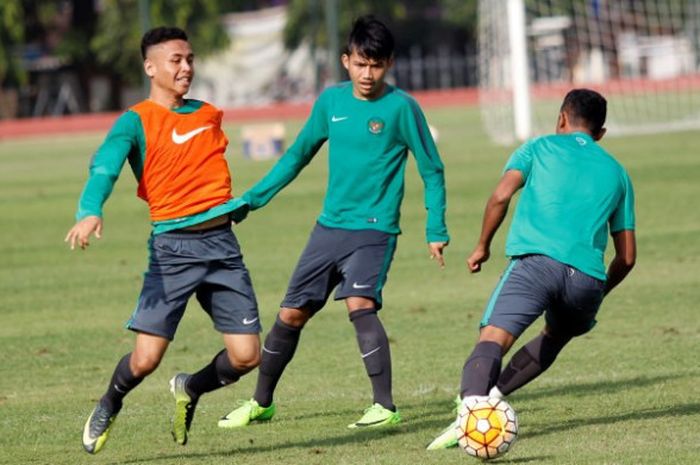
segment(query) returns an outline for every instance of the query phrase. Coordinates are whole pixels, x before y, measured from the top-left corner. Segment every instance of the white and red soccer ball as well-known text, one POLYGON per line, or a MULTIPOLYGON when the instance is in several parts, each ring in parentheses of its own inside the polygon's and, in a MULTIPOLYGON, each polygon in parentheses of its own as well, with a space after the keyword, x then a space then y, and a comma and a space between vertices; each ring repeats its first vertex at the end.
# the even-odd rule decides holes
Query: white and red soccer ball
POLYGON ((468 396, 463 399, 458 410, 456 426, 456 436, 460 446, 467 454, 483 459, 492 459, 505 453, 511 448, 517 437, 518 431, 518 421, 514 409, 504 400, 496 397, 480 396, 468 396))

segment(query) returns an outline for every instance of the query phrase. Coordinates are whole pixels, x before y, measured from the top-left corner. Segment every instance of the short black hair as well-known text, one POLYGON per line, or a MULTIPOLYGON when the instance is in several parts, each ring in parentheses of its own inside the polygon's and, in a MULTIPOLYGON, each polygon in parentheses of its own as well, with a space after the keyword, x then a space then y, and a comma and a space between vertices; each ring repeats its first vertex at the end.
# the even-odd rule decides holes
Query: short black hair
POLYGON ((353 23, 352 29, 349 35, 345 53, 349 55, 353 50, 363 57, 375 60, 383 60, 392 58, 395 44, 393 35, 386 25, 371 15, 367 15, 357 18, 353 23))
POLYGON ((144 60, 145 60, 147 51, 149 47, 171 40, 180 40, 189 41, 185 31, 176 27, 168 27, 160 26, 162 27, 157 27, 150 30, 145 33, 141 41, 141 53, 144 60))
POLYGON ((606 119, 607 107, 607 100, 599 93, 589 89, 574 89, 567 93, 561 107, 561 112, 565 112, 574 124, 585 126, 594 135, 599 134, 602 129, 606 119))

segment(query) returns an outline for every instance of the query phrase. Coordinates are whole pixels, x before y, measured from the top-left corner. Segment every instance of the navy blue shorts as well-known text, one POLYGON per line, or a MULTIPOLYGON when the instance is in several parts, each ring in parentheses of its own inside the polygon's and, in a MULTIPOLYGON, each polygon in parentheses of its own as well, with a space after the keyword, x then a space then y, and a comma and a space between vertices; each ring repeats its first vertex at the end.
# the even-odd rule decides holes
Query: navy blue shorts
POLYGON ((548 326, 556 333, 571 336, 578 336, 591 330, 596 322, 595 317, 602 301, 605 283, 570 266, 543 255, 528 255, 513 258, 503 274, 488 303, 481 322, 481 327, 491 325, 502 328, 518 338, 543 312, 548 326))
POLYGON ((144 274, 144 282, 137 306, 125 327, 132 330, 157 335, 172 340, 190 298, 194 293, 202 307, 209 315, 218 332, 230 334, 255 334, 262 330, 259 319, 257 303, 249 274, 244 264, 237 240, 229 225, 230 224, 200 232, 194 231, 168 232, 152 236, 149 241, 150 258, 148 271, 144 274))
POLYGON ((382 307, 382 291, 396 246, 396 235, 376 230, 349 230, 326 227, 320 224, 316 224, 291 278, 286 295, 280 306, 292 308, 305 308, 315 313, 322 308, 336 285, 335 301, 351 297, 364 297, 374 300, 378 310, 382 307))

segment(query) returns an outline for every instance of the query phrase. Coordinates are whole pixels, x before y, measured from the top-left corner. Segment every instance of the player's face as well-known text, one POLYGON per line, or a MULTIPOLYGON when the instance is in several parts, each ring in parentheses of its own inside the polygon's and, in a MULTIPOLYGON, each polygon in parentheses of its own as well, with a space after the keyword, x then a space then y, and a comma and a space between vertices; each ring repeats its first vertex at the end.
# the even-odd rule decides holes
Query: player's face
POLYGON ((188 92, 194 76, 194 56, 190 44, 183 40, 170 40, 153 46, 148 49, 144 67, 146 73, 151 79, 151 85, 179 97, 183 96, 188 92))
POLYGON ((392 59, 375 60, 364 56, 358 53, 354 48, 350 54, 343 54, 342 59, 342 63, 348 72, 353 85, 354 95, 359 98, 368 100, 376 98, 380 96, 384 89, 384 80, 387 73, 393 63, 392 59))

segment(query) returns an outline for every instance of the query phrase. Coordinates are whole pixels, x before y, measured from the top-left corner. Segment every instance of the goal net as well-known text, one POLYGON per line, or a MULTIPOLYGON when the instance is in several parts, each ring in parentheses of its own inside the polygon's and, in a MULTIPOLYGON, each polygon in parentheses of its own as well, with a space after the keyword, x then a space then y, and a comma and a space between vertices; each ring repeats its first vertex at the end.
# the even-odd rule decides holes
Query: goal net
POLYGON ((482 119, 489 134, 497 143, 510 144, 527 137, 553 131, 559 106, 567 91, 576 87, 587 87, 601 92, 608 100, 608 134, 616 135, 674 131, 700 128, 700 0, 479 0, 479 90, 482 119))

